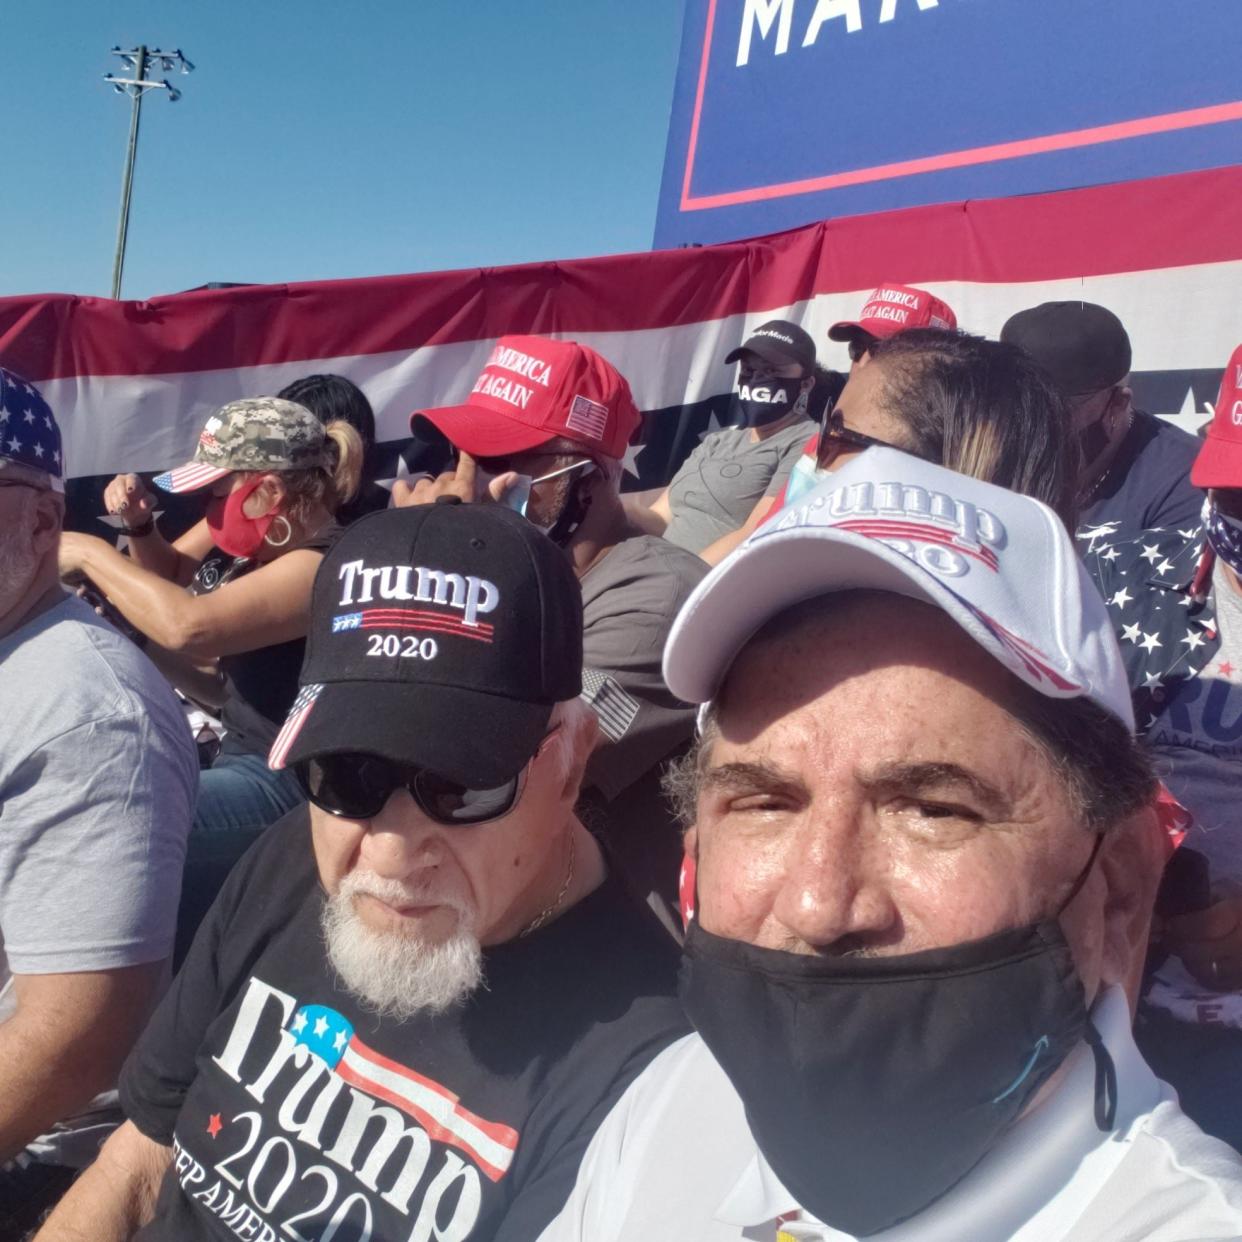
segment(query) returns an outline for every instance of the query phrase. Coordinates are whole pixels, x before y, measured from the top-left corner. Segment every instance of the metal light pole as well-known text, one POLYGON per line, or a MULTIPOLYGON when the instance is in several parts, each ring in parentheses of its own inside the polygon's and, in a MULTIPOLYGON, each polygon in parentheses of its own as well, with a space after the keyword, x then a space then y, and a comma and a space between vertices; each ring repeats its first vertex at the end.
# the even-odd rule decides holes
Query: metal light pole
POLYGON ((149 89, 167 90, 170 103, 180 99, 180 92, 165 79, 147 80, 147 71, 154 65, 166 73, 179 68, 182 75, 191 72, 194 66, 179 49, 166 53, 158 49, 150 50, 144 45, 126 51, 114 46, 111 52, 119 57, 132 76, 126 78, 105 73, 104 80, 112 84, 116 92, 129 96, 132 101, 132 112, 123 178, 116 250, 113 269, 111 296, 114 300, 120 297, 131 201, 133 174, 139 132, 142 98, 149 89))

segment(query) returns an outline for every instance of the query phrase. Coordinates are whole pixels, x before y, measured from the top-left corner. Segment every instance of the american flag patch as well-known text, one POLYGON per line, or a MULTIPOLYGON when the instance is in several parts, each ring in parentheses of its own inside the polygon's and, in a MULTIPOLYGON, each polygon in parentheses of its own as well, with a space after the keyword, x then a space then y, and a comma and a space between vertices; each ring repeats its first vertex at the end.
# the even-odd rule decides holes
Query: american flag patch
POLYGON ((268 767, 273 770, 280 770, 284 768, 288 754, 311 712, 314 704, 324 688, 323 684, 313 682, 302 689, 295 700, 286 719, 271 748, 268 759, 268 767))
POLYGON ((166 492, 177 493, 193 490, 211 483, 232 472, 228 468, 216 467, 197 462, 192 462, 156 477, 153 482, 156 487, 166 492))
POLYGON ((632 725, 642 705, 624 690, 614 678, 597 670, 584 668, 582 673, 583 689, 580 697, 590 706, 597 716, 601 731, 609 742, 616 743, 624 737, 632 725))
POLYGON ((596 440, 602 440, 606 433, 608 414, 607 407, 582 395, 575 395, 566 422, 567 429, 572 430, 596 440))
POLYGON ((325 1063, 327 1070, 349 1085, 404 1112, 425 1129, 429 1137, 469 1155, 488 1178, 497 1183, 505 1176, 515 1157, 521 1135, 514 1127, 480 1117, 464 1107, 458 1095, 438 1082, 370 1048, 360 1039, 351 1023, 339 1011, 313 1003, 298 1009, 288 1028, 295 1042, 325 1063))
POLYGON ((362 612, 335 615, 332 621, 331 632, 336 633, 360 628, 362 624, 363 614, 362 612))

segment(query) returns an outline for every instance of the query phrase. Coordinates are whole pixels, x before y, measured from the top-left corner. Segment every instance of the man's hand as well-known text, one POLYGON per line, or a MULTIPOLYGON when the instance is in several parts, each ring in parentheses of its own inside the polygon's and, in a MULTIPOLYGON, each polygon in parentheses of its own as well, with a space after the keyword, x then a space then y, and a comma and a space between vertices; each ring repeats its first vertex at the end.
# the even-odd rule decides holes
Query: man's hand
POLYGON ((433 478, 427 474, 412 481, 398 480, 392 486, 393 507, 402 507, 433 503, 443 496, 455 496, 464 504, 487 499, 498 502, 520 477, 515 472, 507 472, 495 477, 486 475, 468 453, 461 451, 455 469, 433 478))
POLYGON ((116 476, 107 486, 104 493, 104 504, 108 513, 119 516, 126 526, 131 528, 142 525, 153 515, 158 499, 145 485, 138 475, 130 473, 116 476))
POLYGON ((1221 900, 1203 910, 1166 919, 1163 940, 1171 952, 1180 957, 1189 973, 1200 983, 1214 991, 1223 992, 1242 989, 1242 896, 1232 896, 1221 900))

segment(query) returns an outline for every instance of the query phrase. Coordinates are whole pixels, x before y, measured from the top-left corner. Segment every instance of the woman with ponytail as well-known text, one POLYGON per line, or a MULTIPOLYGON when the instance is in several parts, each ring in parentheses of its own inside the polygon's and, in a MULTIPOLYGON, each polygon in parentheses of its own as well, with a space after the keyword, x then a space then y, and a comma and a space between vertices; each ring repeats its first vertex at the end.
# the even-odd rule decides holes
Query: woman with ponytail
POLYGON ((357 491, 364 447, 357 431, 342 419, 325 425, 307 407, 288 400, 264 397, 231 402, 206 421, 193 461, 154 480, 167 492, 207 491, 206 519, 175 543, 167 543, 156 528, 154 496, 132 475, 119 477, 106 491, 106 501, 127 525, 131 556, 123 556, 103 540, 67 532, 61 543, 61 576, 88 578, 118 613, 148 640, 147 650, 185 695, 218 711, 226 729, 222 751, 202 776, 187 868, 206 862, 216 869, 229 865, 259 832, 302 800, 290 776, 267 770, 266 754, 295 697, 307 630, 312 585, 320 560, 340 529, 334 515, 357 491))

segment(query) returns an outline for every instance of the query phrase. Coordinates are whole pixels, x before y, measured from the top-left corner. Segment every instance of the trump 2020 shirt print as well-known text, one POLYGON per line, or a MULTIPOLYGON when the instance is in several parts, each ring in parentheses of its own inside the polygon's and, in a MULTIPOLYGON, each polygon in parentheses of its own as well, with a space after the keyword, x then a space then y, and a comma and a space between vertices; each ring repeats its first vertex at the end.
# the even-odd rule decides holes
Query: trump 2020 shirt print
POLYGON ((584 1148, 608 1109, 653 1055, 687 1029, 676 998, 677 947, 613 878, 533 935, 484 949, 485 984, 456 1009, 399 1020, 378 1017, 349 993, 334 975, 319 928, 324 897, 314 862, 306 807, 274 825, 233 873, 124 1071, 120 1090, 125 1113, 145 1135, 173 1149, 153 1221, 136 1236, 145 1242, 243 1238, 261 1242, 521 1242, 536 1237, 569 1195, 584 1148))

